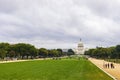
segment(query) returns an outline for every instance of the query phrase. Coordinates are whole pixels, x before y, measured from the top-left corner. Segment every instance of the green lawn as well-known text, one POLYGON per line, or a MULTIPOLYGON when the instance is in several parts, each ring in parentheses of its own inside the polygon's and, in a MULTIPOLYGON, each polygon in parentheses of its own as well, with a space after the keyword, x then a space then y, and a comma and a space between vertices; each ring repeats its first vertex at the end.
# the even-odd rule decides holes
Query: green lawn
POLYGON ((81 60, 65 59, 67 60, 63 59, 65 60, 51 60, 35 61, 18 62, 14 63, 8 63, 0 64, 0 80, 112 80, 111 78, 104 73, 91 63, 87 60, 83 59, 81 60))

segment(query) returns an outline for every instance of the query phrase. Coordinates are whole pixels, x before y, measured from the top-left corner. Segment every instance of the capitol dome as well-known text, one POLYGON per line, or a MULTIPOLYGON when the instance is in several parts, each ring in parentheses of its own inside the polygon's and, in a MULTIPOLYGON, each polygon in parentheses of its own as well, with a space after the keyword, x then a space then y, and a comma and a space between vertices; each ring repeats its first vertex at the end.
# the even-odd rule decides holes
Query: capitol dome
POLYGON ((84 54, 84 45, 82 41, 81 42, 81 38, 79 44, 78 42, 77 54, 80 54, 78 55, 83 54, 84 54))
POLYGON ((84 47, 83 42, 80 41, 78 44, 78 47, 84 47))

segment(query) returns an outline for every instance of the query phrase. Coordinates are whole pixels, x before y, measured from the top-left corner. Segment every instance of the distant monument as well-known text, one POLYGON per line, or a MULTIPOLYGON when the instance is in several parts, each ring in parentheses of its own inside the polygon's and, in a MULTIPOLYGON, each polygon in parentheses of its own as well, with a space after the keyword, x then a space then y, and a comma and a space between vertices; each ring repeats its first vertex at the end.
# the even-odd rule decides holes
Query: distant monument
POLYGON ((79 55, 83 55, 85 50, 84 47, 84 45, 81 39, 80 40, 78 44, 77 49, 75 51, 76 54, 79 55))

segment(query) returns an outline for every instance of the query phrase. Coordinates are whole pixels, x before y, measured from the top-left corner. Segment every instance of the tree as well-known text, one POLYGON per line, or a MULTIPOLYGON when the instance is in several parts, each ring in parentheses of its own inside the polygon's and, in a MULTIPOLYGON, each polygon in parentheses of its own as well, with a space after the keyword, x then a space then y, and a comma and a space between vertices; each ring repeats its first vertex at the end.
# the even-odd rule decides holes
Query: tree
POLYGON ((99 58, 104 58, 102 59, 109 58, 115 58, 119 55, 117 55, 120 49, 118 45, 116 49, 116 47, 108 47, 106 48, 98 47, 94 49, 90 49, 85 53, 88 55, 92 57, 99 58))
POLYGON ((31 59, 36 58, 34 57, 38 56, 38 52, 36 48, 34 46, 30 45, 29 44, 29 48, 28 51, 29 49, 28 54, 30 53, 31 57, 31 59))
POLYGON ((57 49, 58 53, 58 56, 62 56, 63 54, 63 53, 62 49, 57 49))
POLYGON ((72 49, 68 49, 67 55, 70 56, 70 55, 74 55, 75 54, 73 50, 72 49))
POLYGON ((12 59, 15 58, 15 51, 11 50, 9 53, 9 57, 12 59))
POLYGON ((48 56, 48 50, 45 48, 40 48, 38 51, 39 57, 44 57, 44 58, 48 56))
POLYGON ((0 49, 0 58, 3 59, 6 57, 6 53, 7 53, 4 49, 0 49))
POLYGON ((32 59, 38 57, 39 54, 39 57, 59 57, 63 55, 62 49, 56 49, 48 50, 45 48, 39 48, 41 49, 34 48, 36 47, 30 44, 22 43, 13 44, 5 43, 0 43, 0 58, 3 59, 6 57, 8 58, 12 58, 25 59, 31 58, 32 59))
POLYGON ((0 43, 0 56, 3 60, 5 58, 9 47, 9 44, 7 43, 0 43))
POLYGON ((29 44, 21 43, 17 43, 19 44, 11 45, 11 46, 10 50, 14 50, 16 52, 16 56, 19 58, 23 58, 21 59, 26 58, 27 58, 27 60, 30 55, 31 57, 32 58, 37 56, 37 51, 35 50, 37 50, 33 45, 29 44))
POLYGON ((58 51, 55 49, 51 50, 51 52, 52 52, 54 57, 59 57, 59 51, 58 51))
POLYGON ((114 58, 112 59, 116 58, 116 54, 115 47, 111 47, 109 48, 110 54, 109 52, 110 58, 114 58))
POLYGON ((117 45, 115 49, 116 51, 116 58, 120 58, 120 45, 117 45))

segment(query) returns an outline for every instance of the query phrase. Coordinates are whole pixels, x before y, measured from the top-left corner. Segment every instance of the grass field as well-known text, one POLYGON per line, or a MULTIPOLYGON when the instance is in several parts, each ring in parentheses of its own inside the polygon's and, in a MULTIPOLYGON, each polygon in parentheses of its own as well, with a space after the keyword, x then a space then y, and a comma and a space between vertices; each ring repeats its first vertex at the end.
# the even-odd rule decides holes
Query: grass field
POLYGON ((87 60, 84 59, 80 60, 75 60, 65 59, 67 60, 63 59, 65 60, 49 60, 33 61, 20 62, 12 63, 8 63, 0 64, 0 80, 112 80, 111 78, 104 73, 91 63, 87 60))

